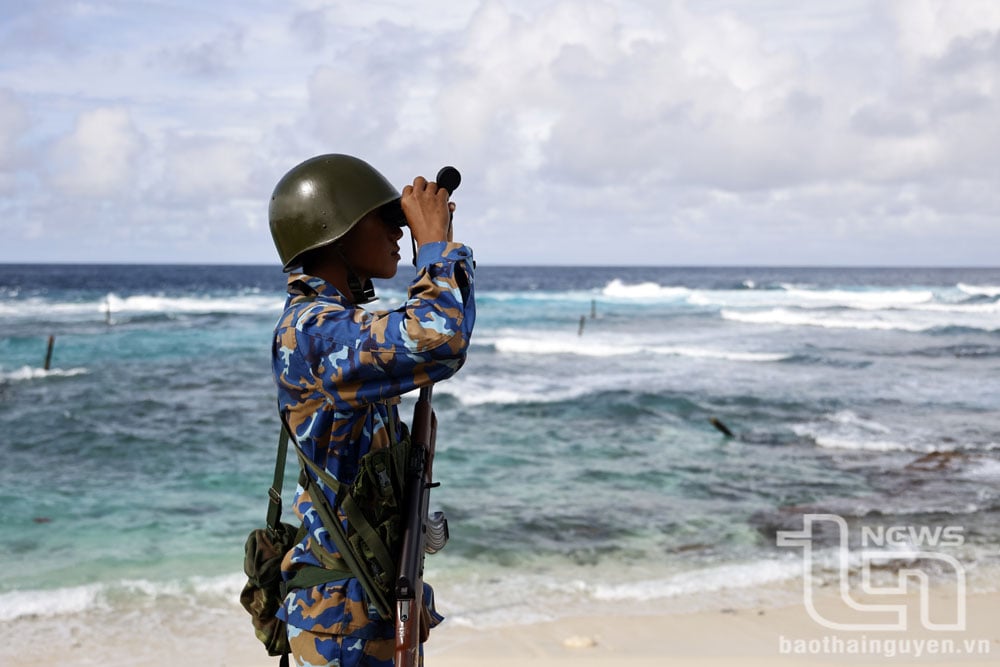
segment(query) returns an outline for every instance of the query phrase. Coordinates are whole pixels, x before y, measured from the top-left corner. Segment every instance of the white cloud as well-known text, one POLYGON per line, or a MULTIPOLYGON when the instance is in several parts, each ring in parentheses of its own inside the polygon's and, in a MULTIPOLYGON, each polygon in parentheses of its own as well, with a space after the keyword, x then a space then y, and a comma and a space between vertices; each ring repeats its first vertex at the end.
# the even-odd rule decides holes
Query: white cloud
MULTIPOLYGON (((1000 4, 987 0, 843 0, 805 3, 725 0, 485 0, 470 3, 379 1, 339 6, 305 0, 277 5, 229 2, 138 5, 110 0, 65 13, 46 3, 18 11, 0 32, 0 140, 0 184, 23 186, 3 205, 4 223, 65 236, 67 253, 78 249, 72 238, 107 233, 106 259, 134 256, 138 236, 182 261, 223 238, 242 238, 233 261, 272 261, 265 203, 277 178, 296 163, 319 152, 350 152, 366 158, 400 185, 449 162, 467 176, 458 197, 460 222, 483 262, 816 262, 933 263, 956 223, 976 243, 956 242, 967 262, 996 262, 985 246, 1000 244, 1000 200, 1000 4), (109 231, 107 208, 78 206, 70 216, 54 193, 108 203, 133 232, 109 231)), ((45 259, 53 246, 25 239, 24 251, 45 259)))
POLYGON ((0 193, 15 193, 18 167, 24 160, 21 138, 30 126, 28 113, 22 102, 8 90, 0 89, 0 193))
POLYGON ((194 135, 171 137, 164 149, 165 165, 162 181, 151 187, 155 198, 166 203, 171 202, 175 205, 189 205, 208 202, 214 205, 227 200, 254 194, 251 188, 255 161, 254 146, 247 142, 233 139, 194 135))
POLYGON ((136 181, 138 162, 144 141, 127 111, 119 108, 98 108, 81 114, 72 133, 60 139, 53 148, 49 165, 53 175, 53 183, 64 193, 79 197, 104 198, 115 196, 127 198, 132 195, 130 189, 136 181))
POLYGON ((897 39, 903 54, 911 58, 941 57, 960 40, 984 33, 996 34, 1000 27, 1000 4, 992 0, 895 0, 891 5, 891 12, 897 31, 897 39))
POLYGON ((8 90, 0 89, 0 171, 13 166, 19 139, 29 126, 28 114, 23 103, 13 94, 8 90))

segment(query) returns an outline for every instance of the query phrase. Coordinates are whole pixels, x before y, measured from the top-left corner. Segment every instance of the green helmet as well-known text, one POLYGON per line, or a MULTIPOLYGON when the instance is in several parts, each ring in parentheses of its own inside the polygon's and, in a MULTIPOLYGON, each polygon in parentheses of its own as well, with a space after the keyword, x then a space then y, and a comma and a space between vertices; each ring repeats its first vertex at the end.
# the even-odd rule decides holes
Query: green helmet
POLYGON ((341 154, 328 154, 311 158, 294 167, 278 182, 271 197, 269 209, 269 223, 272 236, 285 272, 301 267, 302 254, 333 242, 342 237, 370 212, 387 204, 395 202, 400 224, 406 224, 398 204, 401 195, 382 174, 361 159, 341 154))

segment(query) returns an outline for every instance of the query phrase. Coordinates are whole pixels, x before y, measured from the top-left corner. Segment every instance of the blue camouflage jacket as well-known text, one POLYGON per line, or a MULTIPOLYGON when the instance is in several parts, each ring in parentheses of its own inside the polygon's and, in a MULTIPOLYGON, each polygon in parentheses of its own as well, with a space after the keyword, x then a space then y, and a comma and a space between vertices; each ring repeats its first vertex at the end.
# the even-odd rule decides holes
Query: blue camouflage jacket
MULTIPOLYGON (((456 243, 440 242, 422 245, 417 255, 417 275, 408 290, 408 300, 393 311, 367 311, 350 303, 334 286, 319 278, 300 274, 289 275, 287 303, 276 327, 272 352, 273 373, 277 383, 279 408, 306 455, 341 483, 349 486, 356 475, 360 458, 371 450, 389 446, 388 424, 398 425, 393 440, 399 439, 398 396, 455 374, 464 362, 475 319, 473 280, 474 268, 471 248, 456 243)), ((369 606, 360 584, 353 578, 291 591, 278 615, 293 628, 316 632, 372 638, 392 636, 392 624, 382 622, 369 606)), ((307 529, 306 537, 289 552, 281 565, 286 581, 303 565, 321 565, 309 549, 314 541, 330 555, 338 552, 312 504, 309 493, 298 486, 293 508, 307 529)), ((424 592, 435 624, 441 619, 433 610, 433 595, 429 587, 424 592)), ((325 490, 331 507, 336 507, 334 494, 325 490)))

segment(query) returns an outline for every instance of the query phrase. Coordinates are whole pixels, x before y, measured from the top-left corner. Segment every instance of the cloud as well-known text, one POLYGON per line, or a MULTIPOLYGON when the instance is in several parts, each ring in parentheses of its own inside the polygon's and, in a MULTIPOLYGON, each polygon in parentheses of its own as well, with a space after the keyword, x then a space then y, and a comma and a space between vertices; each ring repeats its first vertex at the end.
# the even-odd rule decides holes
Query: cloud
MULTIPOLYGON (((418 7, 398 0, 339 6, 293 0, 277 5, 221 2, 142 5, 110 1, 66 5, 41 2, 17 10, 0 35, 0 187, 17 194, 4 203, 5 223, 62 235, 71 256, 87 233, 108 235, 110 241, 87 252, 135 257, 137 252, 175 253, 178 259, 203 257, 203 248, 233 238, 232 261, 273 261, 266 230, 266 200, 277 179, 294 164, 317 153, 346 152, 363 156, 400 185, 445 163, 456 164, 466 177, 457 198, 465 236, 486 262, 717 263, 840 263, 854 261, 933 262, 956 224, 977 243, 960 243, 967 262, 996 262, 985 248, 1000 241, 995 221, 1000 218, 1000 5, 989 0, 844 0, 810 3, 656 0, 485 0, 463 4, 432 0, 418 7)), ((53 246, 23 240, 26 251, 49 257, 53 246)))
POLYGON ((201 78, 215 78, 235 69, 244 55, 245 33, 239 26, 231 25, 227 28, 201 40, 189 42, 181 45, 170 45, 162 49, 151 61, 152 65, 166 61, 183 74, 201 78))
POLYGON ((52 183, 62 192, 73 196, 91 198, 105 198, 115 196, 128 198, 140 167, 139 159, 145 141, 126 110, 118 108, 98 108, 81 114, 73 131, 56 142, 52 150, 49 164, 52 174, 52 183))
POLYGON ((0 89, 0 193, 13 192, 17 175, 17 169, 24 159, 21 138, 30 126, 29 115, 23 103, 9 90, 0 89))
POLYGON ((254 196, 253 177, 255 166, 254 146, 247 141, 200 135, 171 136, 164 149, 165 163, 162 180, 152 189, 155 199, 177 206, 189 206, 204 202, 215 204, 232 199, 254 196))

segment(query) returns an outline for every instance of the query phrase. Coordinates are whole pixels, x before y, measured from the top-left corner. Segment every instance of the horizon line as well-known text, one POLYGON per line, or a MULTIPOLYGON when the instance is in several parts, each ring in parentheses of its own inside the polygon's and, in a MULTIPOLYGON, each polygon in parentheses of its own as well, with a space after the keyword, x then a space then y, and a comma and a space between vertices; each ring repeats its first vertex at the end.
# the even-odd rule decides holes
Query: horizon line
MULTIPOLYGON (((644 264, 538 263, 489 263, 477 262, 478 266, 490 268, 550 268, 583 269, 587 268, 616 269, 647 269, 651 268, 674 269, 703 269, 708 268, 731 269, 926 269, 949 270, 962 269, 985 270, 1000 270, 1000 265, 971 264, 965 265, 925 264, 770 264, 757 263, 737 264, 644 264)), ((80 266, 189 267, 240 267, 273 268, 281 272, 281 265, 276 263, 252 262, 202 262, 180 261, 149 262, 127 261, 48 261, 44 262, 22 261, 0 261, 0 267, 80 266)))

